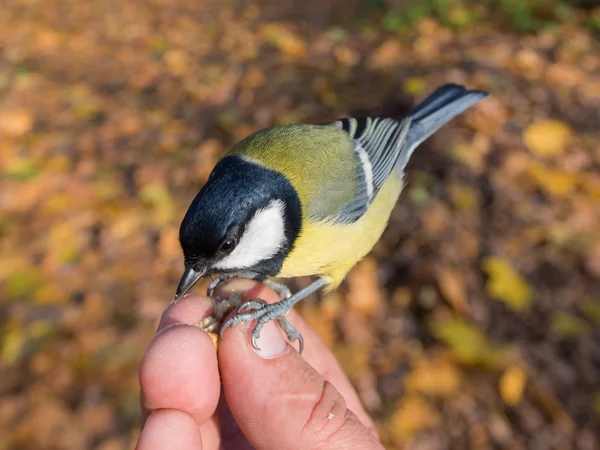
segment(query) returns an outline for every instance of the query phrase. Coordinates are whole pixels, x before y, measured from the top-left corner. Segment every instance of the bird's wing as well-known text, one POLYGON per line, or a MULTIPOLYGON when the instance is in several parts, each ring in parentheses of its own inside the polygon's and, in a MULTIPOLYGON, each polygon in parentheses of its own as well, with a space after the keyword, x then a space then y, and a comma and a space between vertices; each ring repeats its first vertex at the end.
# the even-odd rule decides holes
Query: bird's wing
MULTIPOLYGON (((345 118, 329 124, 345 131, 351 139, 355 161, 354 181, 350 175, 346 181, 346 187, 353 183, 354 188, 352 198, 345 198, 343 203, 333 201, 332 194, 325 195, 323 202, 333 204, 336 213, 330 214, 328 219, 343 223, 354 222, 363 215, 394 168, 397 176, 402 177, 405 168, 415 148, 447 122, 487 96, 486 91, 468 90, 461 85, 448 84, 437 89, 411 111, 406 119, 398 121, 387 118, 365 118, 361 119, 345 118)), ((331 181, 330 191, 334 193, 336 184, 342 184, 345 180, 331 181)))
POLYGON ((359 219, 365 212, 390 174, 398 159, 409 129, 411 121, 408 117, 400 122, 387 118, 344 118, 330 124, 342 129, 349 135, 352 140, 355 160, 355 180, 356 188, 355 195, 338 210, 333 217, 327 217, 337 223, 350 223, 359 219))

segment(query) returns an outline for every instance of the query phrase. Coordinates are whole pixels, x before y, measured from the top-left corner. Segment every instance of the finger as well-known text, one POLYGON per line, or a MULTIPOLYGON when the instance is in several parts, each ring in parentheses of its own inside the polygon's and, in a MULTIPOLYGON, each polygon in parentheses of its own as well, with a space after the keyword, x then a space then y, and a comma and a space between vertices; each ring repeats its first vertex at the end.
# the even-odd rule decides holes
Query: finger
POLYGON ((285 341, 275 322, 269 322, 262 330, 259 345, 263 351, 258 352, 250 346, 250 323, 241 324, 227 332, 219 348, 219 361, 225 395, 232 413, 244 434, 256 448, 310 448, 318 446, 324 448, 359 448, 363 449, 382 448, 375 437, 348 408, 343 396, 296 352, 285 341))
POLYGON ((213 303, 211 299, 207 297, 202 297, 194 295, 186 295, 177 301, 172 302, 164 311, 160 320, 157 331, 159 331, 167 326, 177 323, 184 323, 190 325, 195 325, 203 319, 211 315, 213 311, 213 303))
POLYGON ((162 450, 166 449, 175 450, 180 449, 184 450, 195 449, 201 450, 203 448, 201 434, 196 422, 191 416, 179 410, 164 409, 156 411, 149 416, 145 426, 141 433, 136 446, 136 450, 162 450))
MULTIPOLYGON (((378 433, 372 420, 364 408, 358 395, 331 351, 323 342, 312 328, 306 324, 299 314, 292 310, 287 317, 303 336, 305 341, 304 351, 302 355, 307 362, 326 380, 333 384, 344 398, 349 409, 354 412, 362 423, 369 428, 374 435, 378 437, 378 433)), ((214 294, 218 297, 226 298, 233 292, 244 292, 244 299, 257 298, 263 299, 269 303, 273 303, 280 300, 278 294, 264 284, 255 281, 243 279, 235 279, 218 287, 214 294)))
POLYGON ((142 393, 142 403, 144 411, 151 411, 159 409, 178 409, 190 415, 196 422, 197 426, 204 424, 214 413, 219 399, 220 383, 215 348, 209 336, 198 328, 184 324, 174 324, 162 329, 152 342, 142 361, 139 375, 142 393))

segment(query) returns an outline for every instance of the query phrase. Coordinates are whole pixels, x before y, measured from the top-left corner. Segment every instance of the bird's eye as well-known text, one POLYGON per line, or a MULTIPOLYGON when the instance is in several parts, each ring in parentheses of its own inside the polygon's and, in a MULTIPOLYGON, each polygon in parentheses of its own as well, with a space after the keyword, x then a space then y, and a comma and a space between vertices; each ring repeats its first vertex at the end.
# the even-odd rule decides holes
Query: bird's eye
POLYGON ((237 240, 235 238, 231 237, 226 239, 226 240, 222 242, 219 248, 219 252, 222 253, 229 253, 234 249, 237 244, 237 240))

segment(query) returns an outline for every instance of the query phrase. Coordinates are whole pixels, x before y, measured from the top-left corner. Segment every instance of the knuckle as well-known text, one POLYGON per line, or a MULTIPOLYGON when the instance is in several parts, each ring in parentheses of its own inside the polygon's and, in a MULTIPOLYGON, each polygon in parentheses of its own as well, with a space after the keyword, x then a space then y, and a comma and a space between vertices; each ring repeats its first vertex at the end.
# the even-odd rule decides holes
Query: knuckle
POLYGON ((321 391, 313 405, 304 424, 301 429, 301 433, 311 437, 314 444, 326 442, 339 432, 341 428, 345 427, 349 417, 349 412, 344 399, 330 382, 324 381, 322 384, 321 391))

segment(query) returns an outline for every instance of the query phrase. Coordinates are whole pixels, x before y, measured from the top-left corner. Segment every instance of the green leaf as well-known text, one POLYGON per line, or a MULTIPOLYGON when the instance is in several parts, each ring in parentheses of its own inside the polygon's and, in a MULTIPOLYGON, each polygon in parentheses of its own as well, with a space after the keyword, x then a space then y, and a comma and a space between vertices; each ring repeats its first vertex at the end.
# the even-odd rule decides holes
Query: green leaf
POLYGON ((472 364, 480 362, 482 354, 484 353, 487 345, 485 337, 482 332, 473 325, 463 320, 458 319, 444 322, 438 325, 434 331, 437 337, 452 349, 457 358, 463 362, 472 364))

